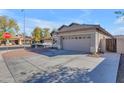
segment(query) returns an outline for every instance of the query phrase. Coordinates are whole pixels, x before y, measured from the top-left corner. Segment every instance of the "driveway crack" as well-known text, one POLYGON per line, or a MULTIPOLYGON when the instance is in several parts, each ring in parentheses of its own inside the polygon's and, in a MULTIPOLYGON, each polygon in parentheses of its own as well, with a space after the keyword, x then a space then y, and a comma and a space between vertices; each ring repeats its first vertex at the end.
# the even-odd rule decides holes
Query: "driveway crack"
POLYGON ((26 60, 24 61, 30 64, 36 68, 43 71, 46 71, 33 64, 23 57, 21 58, 24 60, 26 60))
POLYGON ((75 57, 73 58, 72 58, 68 60, 61 64, 53 66, 52 68, 57 68, 61 67, 65 65, 78 58, 79 57, 75 57))

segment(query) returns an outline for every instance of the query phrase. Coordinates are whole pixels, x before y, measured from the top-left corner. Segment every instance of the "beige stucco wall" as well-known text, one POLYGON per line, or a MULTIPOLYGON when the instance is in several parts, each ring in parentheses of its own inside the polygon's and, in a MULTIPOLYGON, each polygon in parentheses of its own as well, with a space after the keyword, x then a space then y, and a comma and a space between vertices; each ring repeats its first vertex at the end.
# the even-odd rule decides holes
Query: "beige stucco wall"
MULTIPOLYGON (((97 47, 96 45, 97 49, 98 49, 99 49, 104 52, 106 52, 106 40, 107 38, 111 38, 111 37, 99 32, 96 32, 97 36, 96 34, 97 38, 96 43, 97 47)), ((99 50, 97 50, 97 51, 98 51, 99 50)))
POLYGON ((117 38, 117 53, 123 53, 124 55, 124 37, 122 38, 117 38))

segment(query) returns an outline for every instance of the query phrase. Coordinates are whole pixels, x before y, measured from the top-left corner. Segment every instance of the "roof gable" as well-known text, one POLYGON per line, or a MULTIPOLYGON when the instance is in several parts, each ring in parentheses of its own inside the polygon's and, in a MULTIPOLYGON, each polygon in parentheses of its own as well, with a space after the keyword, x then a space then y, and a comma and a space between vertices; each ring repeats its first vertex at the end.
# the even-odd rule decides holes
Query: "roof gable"
POLYGON ((66 27, 69 27, 65 25, 63 25, 59 28, 57 29, 60 30, 66 27))
POLYGON ((68 26, 70 27, 74 25, 76 25, 76 26, 81 24, 76 23, 72 23, 68 26))

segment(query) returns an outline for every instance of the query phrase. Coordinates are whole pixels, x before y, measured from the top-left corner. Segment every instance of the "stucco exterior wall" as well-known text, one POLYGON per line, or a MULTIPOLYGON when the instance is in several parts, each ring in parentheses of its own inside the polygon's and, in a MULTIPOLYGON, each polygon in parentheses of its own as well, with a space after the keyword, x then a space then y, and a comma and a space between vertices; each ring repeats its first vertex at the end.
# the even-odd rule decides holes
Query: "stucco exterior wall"
POLYGON ((111 38, 111 37, 99 32, 96 32, 97 36, 97 42, 96 40, 97 44, 96 45, 98 46, 96 46, 98 50, 97 51, 100 49, 102 52, 106 52, 106 40, 107 38, 111 38))
POLYGON ((121 53, 124 54, 124 38, 117 38, 117 53, 121 53))

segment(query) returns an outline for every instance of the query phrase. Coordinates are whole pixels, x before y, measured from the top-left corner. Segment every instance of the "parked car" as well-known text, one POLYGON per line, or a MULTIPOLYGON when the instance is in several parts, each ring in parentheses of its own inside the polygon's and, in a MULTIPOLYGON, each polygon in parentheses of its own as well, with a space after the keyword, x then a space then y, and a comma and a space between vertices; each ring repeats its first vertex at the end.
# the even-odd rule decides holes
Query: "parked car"
POLYGON ((46 42, 44 44, 43 42, 43 47, 47 48, 45 47, 50 48, 52 47, 52 43, 48 42, 50 43, 46 42))
POLYGON ((31 48, 35 48, 44 47, 42 43, 33 43, 32 45, 31 43, 31 48))

